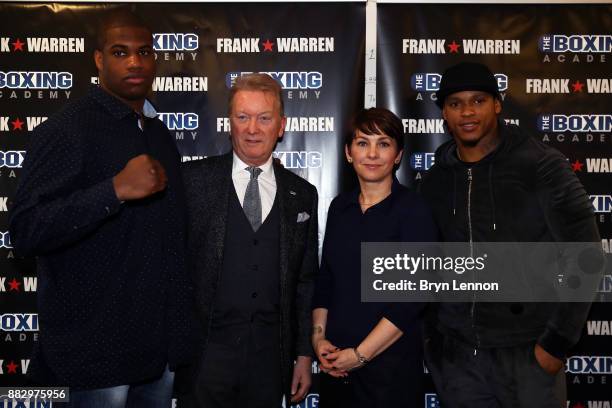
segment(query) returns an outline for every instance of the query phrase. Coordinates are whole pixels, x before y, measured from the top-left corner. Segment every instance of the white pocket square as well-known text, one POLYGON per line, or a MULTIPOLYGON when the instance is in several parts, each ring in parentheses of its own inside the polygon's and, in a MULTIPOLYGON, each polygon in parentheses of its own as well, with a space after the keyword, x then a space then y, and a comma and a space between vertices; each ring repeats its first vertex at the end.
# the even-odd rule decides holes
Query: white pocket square
POLYGON ((306 212, 299 212, 297 216, 297 223, 299 223, 307 221, 310 217, 310 215, 306 212))

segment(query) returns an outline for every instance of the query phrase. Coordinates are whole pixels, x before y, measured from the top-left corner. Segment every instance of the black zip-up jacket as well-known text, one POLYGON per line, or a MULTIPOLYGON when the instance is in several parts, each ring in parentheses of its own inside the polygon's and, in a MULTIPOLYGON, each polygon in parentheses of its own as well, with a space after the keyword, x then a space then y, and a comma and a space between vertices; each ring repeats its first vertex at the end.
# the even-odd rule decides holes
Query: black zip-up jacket
MULTIPOLYGON (((571 169, 566 159, 559 151, 527 135, 516 126, 503 124, 500 120, 499 127, 501 141, 494 151, 476 163, 464 163, 457 158, 455 142, 451 140, 438 148, 435 155, 435 164, 424 178, 421 190, 431 207, 444 241, 453 242, 600 242, 592 206, 581 183, 571 169)), ((495 347, 512 346, 535 341, 551 354, 562 359, 570 347, 578 341, 591 303, 444 303, 439 305, 436 325, 442 332, 459 338, 475 347, 495 347)))

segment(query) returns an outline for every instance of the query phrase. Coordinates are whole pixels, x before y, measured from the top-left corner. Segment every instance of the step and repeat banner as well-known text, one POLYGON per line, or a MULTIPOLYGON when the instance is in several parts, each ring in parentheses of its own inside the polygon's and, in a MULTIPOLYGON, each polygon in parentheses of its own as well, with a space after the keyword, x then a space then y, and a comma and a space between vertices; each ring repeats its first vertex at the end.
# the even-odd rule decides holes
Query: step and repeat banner
MULTIPOLYGON (((255 4, 251 3, 211 4, 137 4, 134 11, 143 17, 153 30, 157 64, 157 76, 154 83, 152 98, 162 119, 173 134, 184 161, 225 153, 231 149, 227 100, 230 86, 237 77, 249 72, 267 72, 282 84, 287 118, 286 131, 274 154, 284 166, 310 181, 317 187, 320 197, 320 219, 325 221, 327 208, 338 191, 344 188, 342 174, 349 170, 344 163, 342 143, 351 116, 363 106, 365 3, 338 4, 255 4)), ((2 23, 0 30, 0 323, 0 385, 24 385, 29 365, 29 353, 39 334, 36 300, 37 281, 33 260, 17 259, 12 249, 8 231, 8 216, 32 130, 67 103, 85 94, 89 85, 97 82, 97 72, 93 61, 96 21, 106 4, 0 4, 2 23)), ((302 405, 316 406, 318 398, 315 391, 302 405)), ((312 371, 319 372, 315 363, 312 371)))
MULTIPOLYGON (((393 110, 403 120, 408 150, 398 174, 403 183, 415 186, 433 162, 434 149, 449 137, 434 101, 442 70, 449 65, 466 60, 486 62, 497 75, 503 99, 503 117, 566 154, 593 201, 605 249, 608 253, 612 237, 612 193, 609 173, 612 168, 612 117, 611 112, 612 6, 571 4, 538 6, 511 5, 378 4, 377 105, 393 110)), ((342 142, 352 115, 364 105, 365 3, 232 3, 138 4, 134 8, 153 28, 158 69, 152 96, 162 119, 174 135, 184 162, 230 150, 227 94, 233 80, 246 72, 267 72, 283 85, 288 119, 285 135, 274 153, 284 165, 317 186, 320 197, 319 218, 323 233, 328 204, 341 191, 355 185, 351 170, 344 162, 342 142)), ((93 59, 95 20, 101 10, 109 5, 89 3, 77 4, 0 3, 0 182, 0 385, 26 385, 30 348, 39 339, 36 306, 37 281, 33 260, 17 258, 12 250, 8 229, 8 215, 32 129, 70 101, 85 94, 88 86, 97 81, 93 59)), ((595 304, 580 343, 567 362, 570 408, 610 407, 612 403, 612 311, 607 303, 595 304)), ((431 382, 422 402, 426 408, 439 406, 431 382)), ((299 407, 318 407, 317 383, 299 407)), ((612 274, 608 271, 599 296, 612 293, 612 274)))
MULTIPOLYGON (((377 104, 391 109, 402 119, 406 136, 409 160, 403 161, 399 177, 405 184, 417 186, 423 175, 434 163, 434 153, 437 146, 449 139, 440 110, 434 102, 444 68, 462 61, 482 62, 489 66, 497 78, 502 100, 502 116, 507 122, 517 124, 536 138, 558 149, 565 154, 592 199, 605 251, 609 254, 612 241, 612 87, 612 5, 494 5, 378 4, 377 104)), ((608 407, 612 405, 612 309, 609 303, 595 303, 583 333, 583 338, 567 361, 568 408, 608 407)), ((610 262, 598 296, 610 297, 612 290, 612 273, 610 262)), ((425 396, 425 408, 435 408, 438 403, 435 393, 425 396)))

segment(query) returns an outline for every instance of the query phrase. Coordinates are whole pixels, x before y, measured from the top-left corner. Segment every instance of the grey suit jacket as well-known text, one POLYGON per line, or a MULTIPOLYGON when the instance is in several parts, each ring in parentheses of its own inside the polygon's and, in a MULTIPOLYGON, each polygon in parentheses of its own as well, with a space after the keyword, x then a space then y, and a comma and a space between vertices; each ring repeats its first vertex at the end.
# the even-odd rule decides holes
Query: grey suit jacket
MULTIPOLYGON (((318 199, 316 187, 275 163, 273 167, 277 185, 277 196, 280 213, 280 246, 279 250, 281 334, 281 359, 284 390, 290 387, 294 359, 298 356, 312 356, 310 339, 311 329, 311 304, 313 292, 313 279, 318 270, 318 228, 317 217, 318 199)), ((189 225, 188 230, 188 246, 196 293, 197 313, 202 327, 201 336, 202 354, 207 345, 215 296, 221 273, 230 193, 234 187, 231 176, 232 168, 232 152, 223 155, 183 164, 183 175, 187 200, 189 225)))

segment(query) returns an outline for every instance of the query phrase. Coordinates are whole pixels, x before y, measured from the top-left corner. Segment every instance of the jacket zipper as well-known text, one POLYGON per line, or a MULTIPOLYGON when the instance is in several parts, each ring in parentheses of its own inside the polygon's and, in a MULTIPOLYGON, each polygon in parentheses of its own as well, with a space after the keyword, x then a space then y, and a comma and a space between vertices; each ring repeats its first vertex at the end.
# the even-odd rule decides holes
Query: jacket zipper
MULTIPOLYGON (((470 257, 474 257, 473 250, 473 231, 472 227, 471 206, 471 201, 472 183, 473 177, 472 172, 472 168, 467 168, 468 186, 468 197, 467 204, 469 236, 470 253, 470 257)), ((480 343, 480 341, 475 325, 475 294, 474 292, 471 308, 471 312, 472 328, 476 338, 476 346, 474 349, 474 356, 478 355, 477 354, 480 343)))

